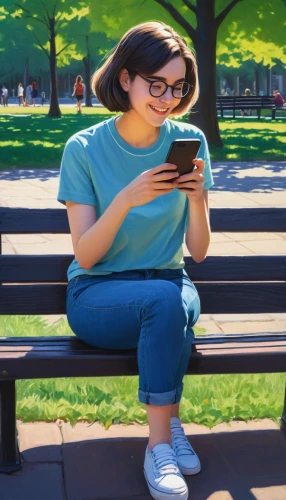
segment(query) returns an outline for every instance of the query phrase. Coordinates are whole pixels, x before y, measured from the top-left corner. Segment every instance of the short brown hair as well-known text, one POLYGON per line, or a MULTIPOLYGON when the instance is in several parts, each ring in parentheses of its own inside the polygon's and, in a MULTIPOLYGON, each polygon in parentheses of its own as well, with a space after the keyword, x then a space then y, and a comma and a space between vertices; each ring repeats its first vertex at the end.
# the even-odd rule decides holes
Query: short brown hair
POLYGON ((121 86, 119 79, 119 71, 125 67, 128 71, 132 82, 138 72, 146 76, 152 75, 159 70, 175 57, 182 56, 186 64, 186 81, 192 85, 190 92, 184 97, 172 112, 173 115, 181 116, 193 106, 198 98, 199 89, 196 59, 193 53, 187 45, 186 41, 172 28, 161 22, 147 22, 135 26, 126 33, 112 51, 108 58, 101 67, 93 74, 91 82, 92 90, 97 97, 100 103, 104 105, 109 111, 124 112, 130 110, 130 104, 128 94, 121 86))
POLYGON ((82 76, 80 75, 78 75, 76 79, 76 83, 79 84, 82 82, 82 76))

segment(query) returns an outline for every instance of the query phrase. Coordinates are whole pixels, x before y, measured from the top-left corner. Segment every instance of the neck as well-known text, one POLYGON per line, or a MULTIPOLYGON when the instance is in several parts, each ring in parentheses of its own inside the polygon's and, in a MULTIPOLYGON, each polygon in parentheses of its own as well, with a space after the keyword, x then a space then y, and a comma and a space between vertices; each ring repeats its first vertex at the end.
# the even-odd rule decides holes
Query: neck
POLYGON ((147 123, 135 112, 131 110, 118 117, 115 122, 116 129, 123 140, 131 146, 137 148, 146 148, 152 146, 157 140, 159 136, 160 132, 160 127, 155 127, 147 123))

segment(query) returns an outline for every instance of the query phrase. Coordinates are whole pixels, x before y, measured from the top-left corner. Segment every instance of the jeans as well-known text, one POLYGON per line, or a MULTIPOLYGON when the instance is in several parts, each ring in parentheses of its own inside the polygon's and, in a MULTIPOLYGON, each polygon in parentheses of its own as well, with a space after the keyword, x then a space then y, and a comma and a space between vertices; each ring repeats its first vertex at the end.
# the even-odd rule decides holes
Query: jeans
POLYGON ((183 389, 183 378, 189 362, 194 337, 193 328, 200 314, 200 302, 197 290, 184 269, 151 269, 117 272, 107 275, 80 275, 71 279, 67 288, 67 318, 70 326, 75 335, 91 346, 104 349, 124 349, 137 348, 137 357, 139 373, 139 384, 138 397, 140 402, 152 405, 162 406, 179 403, 183 389))

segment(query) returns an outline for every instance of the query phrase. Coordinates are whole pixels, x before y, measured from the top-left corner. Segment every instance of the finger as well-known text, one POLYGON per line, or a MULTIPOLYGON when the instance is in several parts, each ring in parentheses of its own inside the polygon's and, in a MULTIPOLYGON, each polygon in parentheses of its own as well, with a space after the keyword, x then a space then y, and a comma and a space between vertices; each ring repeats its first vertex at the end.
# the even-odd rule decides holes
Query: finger
POLYGON ((193 181, 199 182, 203 180, 203 175, 196 172, 194 172, 192 173, 183 175, 178 178, 178 182, 185 182, 195 180, 193 181))
POLYGON ((197 170, 200 174, 203 171, 204 167, 204 160, 200 158, 198 159, 193 160, 194 165, 197 167, 197 170))
POLYGON ((198 191, 201 190, 203 191, 204 183, 202 182, 195 182, 194 184, 191 180, 191 182, 183 183, 184 184, 179 184, 178 189, 183 189, 190 188, 190 189, 198 191))
POLYGON ((152 169, 151 170, 152 174, 156 174, 160 172, 162 172, 166 170, 172 170, 177 169, 177 166, 173 164, 169 163, 164 163, 152 169))

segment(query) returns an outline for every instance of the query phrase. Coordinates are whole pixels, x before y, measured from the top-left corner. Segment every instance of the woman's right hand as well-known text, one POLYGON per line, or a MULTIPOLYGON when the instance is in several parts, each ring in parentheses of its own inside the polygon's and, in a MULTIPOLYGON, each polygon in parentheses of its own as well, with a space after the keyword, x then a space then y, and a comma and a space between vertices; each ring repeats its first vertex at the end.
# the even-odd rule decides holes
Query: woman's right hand
POLYGON ((176 179, 180 174, 176 171, 177 167, 176 165, 169 163, 165 163, 144 172, 137 177, 119 193, 123 195, 129 209, 136 206, 140 206, 149 203, 159 196, 172 192, 175 187, 177 187, 177 183, 171 182, 165 182, 171 179, 176 179))

